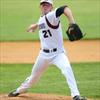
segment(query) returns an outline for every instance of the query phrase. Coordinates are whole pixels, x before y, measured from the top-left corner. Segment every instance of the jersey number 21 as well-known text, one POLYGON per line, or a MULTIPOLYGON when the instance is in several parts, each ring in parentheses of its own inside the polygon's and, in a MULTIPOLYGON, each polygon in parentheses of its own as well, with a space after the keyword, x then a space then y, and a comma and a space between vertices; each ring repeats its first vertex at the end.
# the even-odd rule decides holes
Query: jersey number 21
POLYGON ((52 37, 52 35, 50 31, 51 30, 44 30, 42 31, 44 38, 52 37))

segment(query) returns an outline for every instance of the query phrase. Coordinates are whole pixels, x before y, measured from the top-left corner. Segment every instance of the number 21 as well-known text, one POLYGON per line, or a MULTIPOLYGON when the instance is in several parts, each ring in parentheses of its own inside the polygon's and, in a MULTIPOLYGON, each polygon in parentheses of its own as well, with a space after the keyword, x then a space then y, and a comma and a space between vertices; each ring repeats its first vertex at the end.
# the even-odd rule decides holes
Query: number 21
POLYGON ((42 31, 43 33, 44 38, 48 38, 49 36, 52 37, 52 35, 50 31, 51 30, 44 30, 42 31))

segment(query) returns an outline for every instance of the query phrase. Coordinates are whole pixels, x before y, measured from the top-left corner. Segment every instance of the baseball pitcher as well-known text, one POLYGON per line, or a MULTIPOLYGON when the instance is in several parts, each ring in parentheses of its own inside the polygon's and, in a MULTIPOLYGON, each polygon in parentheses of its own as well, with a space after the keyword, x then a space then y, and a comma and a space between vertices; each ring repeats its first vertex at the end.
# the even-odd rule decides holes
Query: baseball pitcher
POLYGON ((81 97, 78 89, 70 63, 67 56, 66 57, 65 51, 63 45, 63 41, 62 30, 60 20, 61 15, 65 15, 69 22, 69 26, 67 31, 66 32, 67 36, 68 36, 70 41, 73 41, 81 39, 83 37, 83 33, 81 31, 79 27, 76 23, 74 19, 71 11, 69 7, 65 5, 66 6, 62 6, 53 10, 53 1, 51 0, 40 0, 40 5, 41 15, 37 23, 35 24, 30 25, 28 29, 27 28, 27 32, 33 32, 37 29, 39 30, 39 34, 41 45, 40 51, 38 56, 34 65, 30 76, 26 78, 26 79, 16 90, 11 92, 8 96, 11 97, 15 97, 21 94, 21 93, 25 93, 27 90, 29 88, 38 80, 40 76, 49 65, 53 64, 57 66, 57 68, 59 68, 64 76, 68 85, 70 89, 71 95, 73 100, 86 100, 86 98, 81 97))

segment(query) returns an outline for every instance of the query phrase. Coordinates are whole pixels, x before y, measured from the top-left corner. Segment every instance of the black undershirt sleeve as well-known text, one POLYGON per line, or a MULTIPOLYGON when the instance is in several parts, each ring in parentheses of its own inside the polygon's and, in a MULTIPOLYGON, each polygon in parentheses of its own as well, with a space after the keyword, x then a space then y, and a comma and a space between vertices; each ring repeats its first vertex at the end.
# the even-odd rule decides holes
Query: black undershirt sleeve
POLYGON ((69 6, 66 5, 64 6, 59 7, 56 11, 56 17, 60 17, 64 12, 64 9, 69 6))

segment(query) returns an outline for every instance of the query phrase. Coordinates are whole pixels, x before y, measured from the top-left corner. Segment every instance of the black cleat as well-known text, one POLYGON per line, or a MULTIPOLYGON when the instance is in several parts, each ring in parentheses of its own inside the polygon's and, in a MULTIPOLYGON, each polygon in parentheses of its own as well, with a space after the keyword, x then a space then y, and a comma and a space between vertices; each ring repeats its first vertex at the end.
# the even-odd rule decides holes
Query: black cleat
POLYGON ((73 100, 88 100, 84 97, 81 97, 77 95, 78 96, 73 97, 73 100))
POLYGON ((16 92, 16 90, 11 92, 8 94, 8 97, 15 97, 19 95, 21 93, 16 92))

